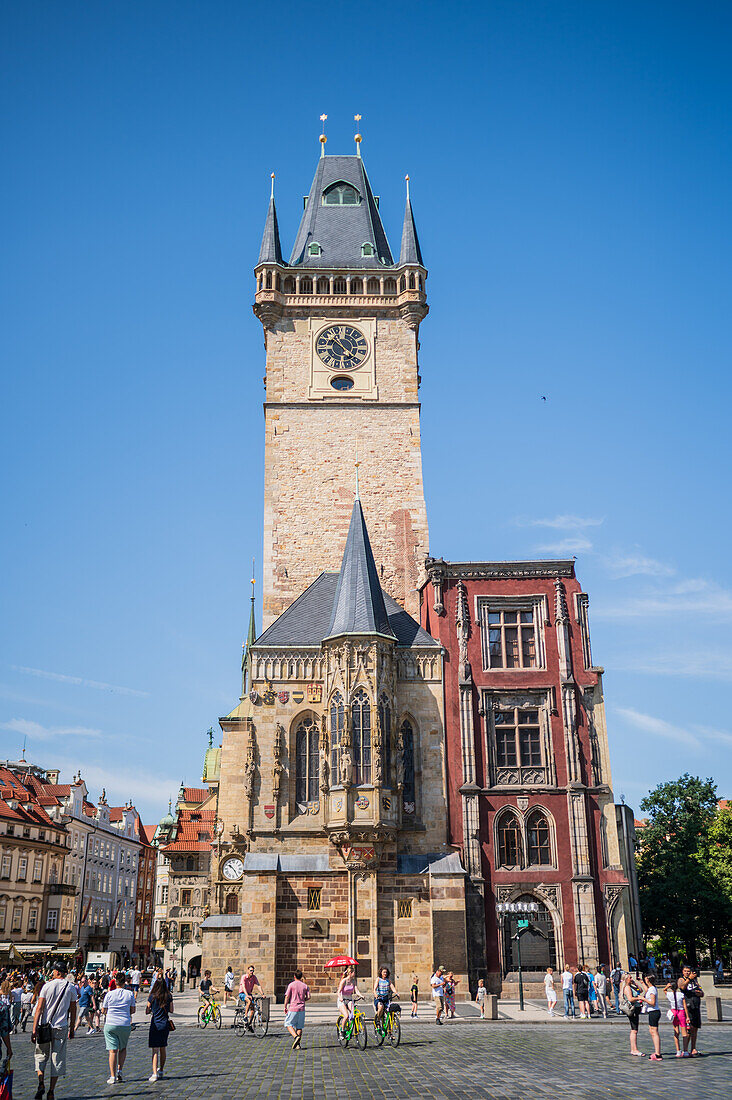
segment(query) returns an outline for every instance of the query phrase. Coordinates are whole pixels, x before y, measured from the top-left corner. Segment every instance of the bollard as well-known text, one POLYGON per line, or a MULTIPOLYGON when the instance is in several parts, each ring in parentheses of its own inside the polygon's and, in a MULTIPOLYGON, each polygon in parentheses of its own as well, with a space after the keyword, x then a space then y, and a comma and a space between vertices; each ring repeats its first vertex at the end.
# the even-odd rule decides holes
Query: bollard
POLYGON ((498 1020, 498 997, 494 994, 489 994, 486 998, 485 1018, 489 1020, 498 1020))
POLYGON ((706 1011, 707 1021, 711 1022, 718 1021, 722 1021, 721 997, 713 995, 703 998, 706 1005, 706 1011))

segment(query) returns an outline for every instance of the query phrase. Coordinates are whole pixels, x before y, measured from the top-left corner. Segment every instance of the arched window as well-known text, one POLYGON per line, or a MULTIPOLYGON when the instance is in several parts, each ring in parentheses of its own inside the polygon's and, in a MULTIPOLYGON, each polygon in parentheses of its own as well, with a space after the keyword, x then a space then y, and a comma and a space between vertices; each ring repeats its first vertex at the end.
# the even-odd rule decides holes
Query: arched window
POLYGON ((395 295, 397 292, 397 284, 395 279, 390 277, 384 280, 384 294, 395 295))
POLYGON ((331 785, 338 785, 340 781, 340 758, 341 744, 344 728, 344 708, 343 699, 340 693, 336 693, 332 698, 330 712, 331 769, 331 785))
POLYGON ((359 689, 355 694, 352 701, 351 708, 354 765, 357 785, 370 784, 372 780, 371 757, 371 710, 369 701, 364 689, 359 689))
POLYGON ((552 865, 550 826, 546 816, 541 810, 534 810, 529 816, 527 823, 527 838, 528 860, 529 865, 552 865))
POLYGON ((375 249, 372 243, 368 242, 362 244, 362 257, 373 257, 375 254, 375 249))
POLYGON ((266 284, 266 289, 272 289, 272 272, 267 270, 265 278, 266 280, 265 286, 266 284))
POLYGON ((367 284, 367 292, 370 294, 380 294, 380 283, 379 279, 375 278, 369 278, 367 284))
POLYGON ((296 289, 296 283, 294 277, 290 276, 285 279, 284 286, 284 293, 289 294, 294 294, 296 289))
POLYGON ((322 249, 319 243, 315 242, 311 242, 308 247, 308 255, 318 257, 322 254, 322 249))
POLYGON ((363 282, 360 278, 356 278, 351 280, 350 289, 352 294, 363 294, 363 282))
POLYGON ((307 277, 303 277, 300 281, 300 294, 312 294, 313 290, 313 283, 311 278, 307 277))
POLYGON ((402 294, 406 289, 407 284, 406 283, 406 279, 404 275, 402 275, 399 282, 399 290, 402 294))
POLYGON ((276 274, 275 279, 275 288, 276 292, 281 290, 281 278, 279 274, 276 274))
POLYGON ((312 715, 306 714, 301 719, 296 730, 295 739, 296 779, 296 803, 302 803, 317 800, 319 789, 319 734, 317 726, 312 715))
MULTIPOLYGON (((539 975, 549 966, 557 968, 557 956, 554 920, 550 911, 541 899, 532 894, 522 894, 514 900, 520 904, 528 902, 538 904, 538 912, 532 912, 529 919, 531 926, 540 928, 544 935, 527 934, 522 936, 520 949, 523 972, 532 971, 539 975)), ((519 920, 526 915, 518 912, 505 915, 503 926, 504 956, 505 973, 518 970, 518 955, 516 935, 519 920)))
POLYGON ((230 893, 226 898, 225 907, 225 912, 228 914, 237 914, 239 910, 239 902, 238 895, 234 893, 230 893))
POLYGON ((322 277, 317 279, 317 294, 328 294, 330 291, 330 283, 329 279, 325 277, 322 277))
POLYGON ((401 732, 403 747, 403 772, 404 776, 402 797, 404 813, 410 815, 415 814, 416 803, 415 763, 414 748, 414 735, 411 723, 407 719, 402 723, 401 732))
POLYGON ((329 187, 323 194, 323 205, 356 205, 360 203, 361 198, 357 190, 352 185, 342 182, 338 182, 329 187))
POLYGON ((386 697, 382 695, 379 704, 379 715, 383 744, 383 785, 387 787, 392 787, 392 758, 391 735, 391 711, 386 697))
POLYGON ((336 294, 345 294, 347 290, 347 284, 345 278, 334 278, 333 293, 336 294))
POLYGON ((501 816, 498 826, 498 865, 502 867, 521 867, 523 863, 523 857, 521 831, 521 825, 516 815, 509 811, 501 816))
POLYGON ((413 290, 416 288, 415 274, 412 272, 409 276, 409 288, 413 290))

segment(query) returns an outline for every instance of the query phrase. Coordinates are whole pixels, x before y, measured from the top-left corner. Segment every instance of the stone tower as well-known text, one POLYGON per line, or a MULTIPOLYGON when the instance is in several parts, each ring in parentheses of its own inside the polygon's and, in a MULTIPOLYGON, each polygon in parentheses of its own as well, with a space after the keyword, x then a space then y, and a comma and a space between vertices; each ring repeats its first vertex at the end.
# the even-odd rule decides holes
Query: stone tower
POLYGON ((362 494, 380 582, 414 617, 418 614, 418 586, 429 547, 421 464, 418 341, 419 324, 426 314, 426 276, 408 195, 399 261, 395 264, 361 156, 320 156, 289 263, 283 262, 273 190, 257 265, 254 312, 263 325, 266 354, 263 628, 267 627, 324 570, 337 570, 350 519, 356 455, 360 458, 362 494))

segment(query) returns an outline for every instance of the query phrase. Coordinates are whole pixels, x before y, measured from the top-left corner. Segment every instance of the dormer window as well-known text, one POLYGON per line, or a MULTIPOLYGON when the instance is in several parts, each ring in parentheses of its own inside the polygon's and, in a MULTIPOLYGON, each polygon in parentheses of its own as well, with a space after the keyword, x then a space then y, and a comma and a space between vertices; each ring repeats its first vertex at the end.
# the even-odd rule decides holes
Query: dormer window
POLYGON ((315 256, 317 257, 322 255, 322 249, 319 243, 313 241, 308 247, 308 254, 311 256, 315 256))
POLYGON ((361 202, 361 197, 357 190, 351 185, 343 182, 339 182, 334 184, 324 191, 323 196, 323 205, 357 205, 361 202))
POLYGON ((375 254, 375 250, 374 246, 370 242, 362 243, 362 257, 373 257, 375 254))

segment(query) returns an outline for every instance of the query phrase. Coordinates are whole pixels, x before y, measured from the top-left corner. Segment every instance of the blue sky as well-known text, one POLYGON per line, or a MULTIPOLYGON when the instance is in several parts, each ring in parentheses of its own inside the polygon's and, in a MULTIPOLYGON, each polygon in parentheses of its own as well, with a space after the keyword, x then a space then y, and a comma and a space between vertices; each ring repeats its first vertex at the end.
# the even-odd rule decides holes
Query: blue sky
POLYGON ((590 599, 594 660, 604 666, 615 790, 634 805, 653 784, 688 770, 715 778, 726 796, 732 788, 730 510, 730 130, 732 10, 727 3, 522 2, 371 4, 331 11, 318 4, 147 3, 5 4, 0 38, 5 168, 0 181, 4 219, 1 310, 3 497, 0 729, 3 754, 17 755, 27 734, 29 760, 83 772, 95 794, 103 783, 116 801, 131 796, 149 820, 157 818, 181 781, 198 782, 207 728, 236 704, 253 554, 261 576, 263 351, 261 329, 251 312, 255 263, 274 170, 283 243, 289 250, 318 156, 319 114, 328 113, 329 153, 352 150, 353 114, 362 113, 363 153, 393 248, 398 248, 407 171, 429 277, 430 315, 422 327, 423 456, 432 552, 453 560, 572 555, 590 599))

